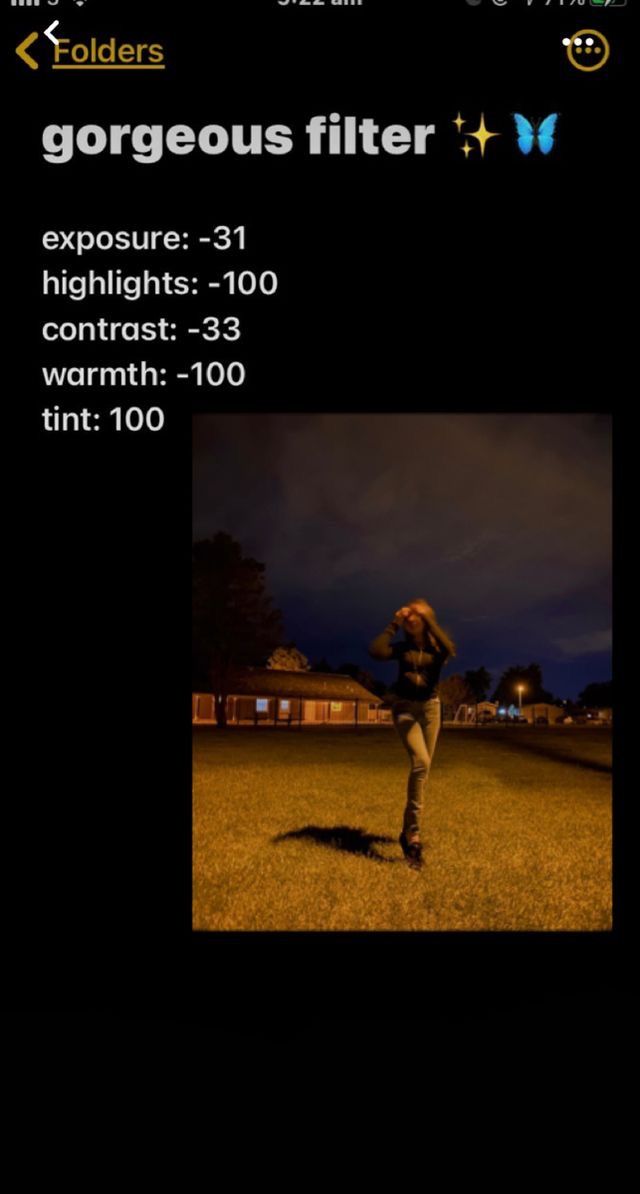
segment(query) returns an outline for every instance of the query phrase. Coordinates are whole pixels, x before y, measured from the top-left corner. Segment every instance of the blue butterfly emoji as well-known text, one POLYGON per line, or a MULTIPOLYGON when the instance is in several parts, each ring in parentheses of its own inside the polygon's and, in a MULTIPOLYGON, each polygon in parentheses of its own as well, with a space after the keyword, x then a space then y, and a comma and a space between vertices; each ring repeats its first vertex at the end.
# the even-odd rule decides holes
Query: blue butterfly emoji
POLYGON ((517 142, 522 153, 528 155, 536 143, 542 153, 546 155, 550 153, 554 145, 554 136, 559 113, 555 113, 548 116, 534 126, 527 118, 518 113, 513 113, 518 135, 517 142))

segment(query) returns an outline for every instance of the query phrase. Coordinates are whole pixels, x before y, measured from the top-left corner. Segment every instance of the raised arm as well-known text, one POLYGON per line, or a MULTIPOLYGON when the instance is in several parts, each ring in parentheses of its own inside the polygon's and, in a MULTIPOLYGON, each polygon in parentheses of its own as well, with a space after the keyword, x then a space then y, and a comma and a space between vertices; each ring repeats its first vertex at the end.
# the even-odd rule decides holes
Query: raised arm
POLYGON ((440 627, 435 618, 435 615, 428 615, 425 619, 429 629, 437 641, 446 657, 455 657, 456 653, 456 648, 454 643, 444 630, 440 627))
POLYGON ((372 640, 368 648, 370 656, 375 659, 384 660, 389 660, 393 658, 394 654, 392 646, 392 641, 399 629, 400 622, 394 617, 382 633, 372 640))

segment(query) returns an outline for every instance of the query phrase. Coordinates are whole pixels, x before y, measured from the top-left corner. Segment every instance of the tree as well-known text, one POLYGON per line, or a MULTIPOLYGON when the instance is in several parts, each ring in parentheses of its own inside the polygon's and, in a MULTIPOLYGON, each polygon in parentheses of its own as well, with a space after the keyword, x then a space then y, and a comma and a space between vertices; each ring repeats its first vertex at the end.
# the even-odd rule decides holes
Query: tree
POLYGON ((438 693, 443 705, 443 719, 447 711, 452 711, 454 716, 459 706, 463 704, 472 703, 474 699, 473 693, 463 675, 456 673, 439 682, 438 693))
POLYGON ((506 669, 503 673, 491 699, 497 701, 502 705, 518 704, 518 684, 523 686, 523 703, 531 704, 540 703, 554 703, 554 698, 552 694, 543 688, 542 669, 538 663, 531 663, 526 667, 519 665, 506 669))
POLYGON ((373 676, 368 670, 364 669, 357 664, 348 662, 342 664, 337 670, 339 674, 348 675, 369 692, 375 693, 375 688, 376 682, 373 676))
POLYGON ((243 555, 241 545, 226 533, 219 532, 213 538, 195 543, 192 550, 192 597, 194 680, 197 688, 211 686, 214 695, 216 723, 221 726, 226 725, 226 700, 238 668, 264 663, 269 655, 282 641, 282 620, 280 612, 272 607, 272 600, 265 591, 264 564, 243 555))
POLYGON ((578 699, 582 706, 586 708, 612 708, 613 704, 613 690, 612 681, 596 683, 589 683, 579 695, 578 699))
POLYGON ((486 699, 487 693, 491 684, 491 676, 486 668, 482 667, 476 670, 469 670, 465 672, 464 678, 473 696, 475 707, 475 720, 477 725, 478 717, 478 704, 486 699))
POLYGON ((330 663, 323 656, 323 658, 312 663, 310 669, 312 672, 327 673, 332 674, 334 670, 330 663))
POLYGON ((274 670, 307 671, 310 670, 310 665, 308 660, 293 644, 286 646, 279 647, 272 653, 267 662, 267 668, 274 670))

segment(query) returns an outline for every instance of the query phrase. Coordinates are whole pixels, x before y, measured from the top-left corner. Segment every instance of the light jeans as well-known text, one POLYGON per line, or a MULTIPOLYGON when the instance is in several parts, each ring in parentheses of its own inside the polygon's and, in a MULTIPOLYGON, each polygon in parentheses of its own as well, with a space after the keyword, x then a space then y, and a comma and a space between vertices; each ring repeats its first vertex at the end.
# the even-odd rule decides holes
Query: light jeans
POLYGON ((425 701, 399 700, 394 704, 392 714, 394 724, 409 755, 411 765, 408 779, 407 798, 403 822, 403 830, 408 840, 420 835, 420 820, 424 802, 424 794, 441 725, 441 703, 438 697, 425 701))

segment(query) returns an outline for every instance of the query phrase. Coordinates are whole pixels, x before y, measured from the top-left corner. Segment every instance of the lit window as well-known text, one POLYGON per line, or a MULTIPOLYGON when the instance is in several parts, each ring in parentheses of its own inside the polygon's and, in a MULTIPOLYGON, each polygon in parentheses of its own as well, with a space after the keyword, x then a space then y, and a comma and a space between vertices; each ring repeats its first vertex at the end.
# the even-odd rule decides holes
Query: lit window
POLYGON ((267 699, 256 699, 256 711, 261 712, 267 712, 269 703, 267 699))
POLYGON ((289 711, 290 707, 290 700, 281 700, 280 705, 281 711, 289 711))
POLYGON ((338 712, 342 710, 342 703, 338 702, 331 702, 331 711, 334 712, 338 712))

